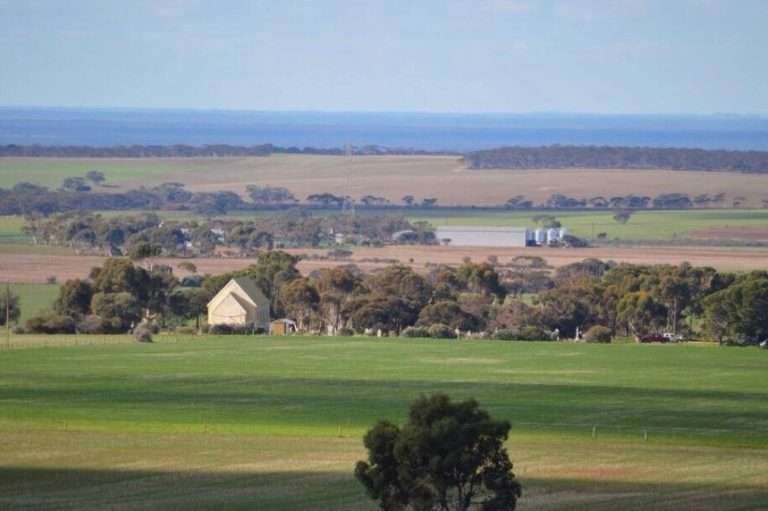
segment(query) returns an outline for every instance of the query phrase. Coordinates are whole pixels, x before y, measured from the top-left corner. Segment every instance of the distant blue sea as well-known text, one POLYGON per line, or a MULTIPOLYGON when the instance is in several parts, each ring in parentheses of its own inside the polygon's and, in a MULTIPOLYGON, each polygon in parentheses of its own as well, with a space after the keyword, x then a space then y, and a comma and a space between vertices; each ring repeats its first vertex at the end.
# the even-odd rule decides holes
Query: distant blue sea
POLYGON ((556 144, 682 147, 714 149, 768 150, 768 117, 720 116, 594 115, 559 114, 454 114, 218 111, 42 108, 20 108, 0 107, 0 144, 81 145, 104 146, 140 144, 180 144, 199 145, 219 143, 242 145, 270 143, 281 146, 336 148, 349 144, 357 146, 369 145, 430 150, 464 151, 510 145, 534 146, 556 144))

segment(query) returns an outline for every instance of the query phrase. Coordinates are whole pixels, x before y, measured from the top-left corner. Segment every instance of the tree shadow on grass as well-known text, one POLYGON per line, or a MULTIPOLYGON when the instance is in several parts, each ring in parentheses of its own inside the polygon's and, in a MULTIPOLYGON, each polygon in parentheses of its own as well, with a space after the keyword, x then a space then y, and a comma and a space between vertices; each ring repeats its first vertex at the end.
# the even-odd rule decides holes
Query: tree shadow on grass
POLYGON ((212 424, 256 424, 268 422, 315 427, 344 425, 366 427, 379 417, 400 418, 409 401, 421 394, 446 392, 457 398, 474 397, 495 415, 510 419, 517 430, 526 430, 537 425, 561 425, 565 431, 599 425, 602 431, 629 428, 637 435, 648 429, 653 435, 692 435, 762 446, 768 441, 768 401, 766 394, 752 390, 732 391, 645 388, 586 384, 535 384, 462 381, 330 379, 315 378, 235 377, 211 377, 181 378, 157 384, 135 379, 118 380, 107 378, 65 378, 47 377, 23 386, 0 387, 0 401, 34 404, 41 413, 55 412, 57 421, 67 418, 95 421, 123 420, 186 424, 203 416, 212 424))
MULTIPOLYGON (((198 510, 336 510, 343 511, 376 509, 349 472, 300 471, 276 472, 234 471, 222 472, 188 471, 45 469, 17 467, 0 467, 0 510, 46 509, 113 510, 193 509, 198 510)), ((694 510, 698 511, 764 509, 768 504, 768 489, 746 485, 720 486, 685 485, 670 483, 638 483, 593 479, 523 479, 524 495, 518 506, 519 510, 581 510, 600 511, 653 509, 663 511, 694 510)))

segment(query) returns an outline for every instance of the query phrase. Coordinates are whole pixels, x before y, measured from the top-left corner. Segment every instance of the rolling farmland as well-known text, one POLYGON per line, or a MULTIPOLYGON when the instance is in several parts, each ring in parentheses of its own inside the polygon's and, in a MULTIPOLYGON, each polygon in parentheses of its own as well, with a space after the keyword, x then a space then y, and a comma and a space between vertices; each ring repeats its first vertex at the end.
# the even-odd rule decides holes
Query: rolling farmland
POLYGON ((265 157, 235 158, 149 158, 145 159, 51 158, 0 158, 0 187, 9 187, 20 181, 28 181, 56 188, 65 176, 84 175, 89 170, 102 170, 110 186, 102 191, 119 190, 171 181, 184 182, 189 189, 199 191, 230 190, 242 193, 248 184, 286 187, 302 200, 309 194, 320 192, 340 193, 357 198, 370 194, 382 196, 399 205, 404 194, 437 198, 439 204, 484 206, 503 204, 508 198, 521 194, 539 203, 555 192, 577 197, 624 195, 631 193, 654 196, 661 193, 680 192, 692 195, 726 193, 725 207, 738 197, 743 207, 763 207, 763 200, 768 200, 768 175, 710 172, 643 170, 600 170, 580 169, 556 170, 468 170, 457 156, 355 156, 281 155, 265 157))
MULTIPOLYGON (((100 345, 97 338, 47 337, 47 348, 4 350, 0 357, 0 445, 5 453, 0 464, 0 507, 28 507, 96 509, 115 504, 125 508, 249 508, 258 502, 260 509, 374 509, 351 476, 353 463, 363 456, 360 435, 379 417, 402 421, 408 402, 423 393, 446 392, 458 399, 474 396, 496 416, 513 422, 509 449, 525 491, 520 509, 693 509, 702 510, 759 509, 768 502, 768 396, 761 382, 767 355, 759 350, 692 346, 589 345, 487 341, 377 340, 362 338, 176 337, 168 334, 152 345, 134 344, 125 337, 112 337, 100 345)), ((21 336, 13 344, 36 343, 21 336)))

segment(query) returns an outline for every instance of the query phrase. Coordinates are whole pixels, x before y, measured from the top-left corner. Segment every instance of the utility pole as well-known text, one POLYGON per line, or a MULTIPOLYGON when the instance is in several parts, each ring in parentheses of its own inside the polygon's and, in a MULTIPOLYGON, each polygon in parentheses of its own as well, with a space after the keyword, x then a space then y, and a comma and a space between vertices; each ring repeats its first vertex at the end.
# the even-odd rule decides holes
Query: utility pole
POLYGON ((5 316, 6 328, 7 348, 11 349, 10 348, 11 342, 10 315, 10 283, 6 281, 6 309, 5 313, 6 317, 5 316))

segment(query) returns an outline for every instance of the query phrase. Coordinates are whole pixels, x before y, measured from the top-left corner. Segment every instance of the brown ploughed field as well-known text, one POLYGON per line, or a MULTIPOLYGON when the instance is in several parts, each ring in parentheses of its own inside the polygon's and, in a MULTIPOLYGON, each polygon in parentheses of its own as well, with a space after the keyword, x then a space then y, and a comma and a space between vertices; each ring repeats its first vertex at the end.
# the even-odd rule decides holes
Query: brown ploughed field
MULTIPOLYGON (((342 260, 305 259, 298 266, 305 273, 322 268, 352 263, 369 272, 385 266, 393 260, 414 266, 417 270, 426 270, 429 263, 458 265, 466 258, 479 262, 492 255, 498 257, 500 263, 506 263, 519 256, 541 256, 552 266, 557 267, 589 258, 594 258, 639 264, 677 264, 688 262, 696 266, 709 266, 728 271, 745 271, 761 269, 768 269, 768 249, 746 248, 665 247, 658 246, 631 247, 607 247, 576 249, 542 248, 501 248, 414 246, 390 246, 379 248, 356 248, 351 258, 342 260)), ((0 281, 42 283, 54 275, 60 283, 67 279, 86 277, 92 267, 100 265, 105 258, 97 256, 28 254, 21 251, 15 253, 3 253, 0 257, 0 281)), ((208 258, 186 259, 158 258, 151 261, 156 264, 169 264, 180 275, 186 274, 176 266, 183 261, 191 261, 197 266, 199 272, 215 274, 243 268, 253 263, 253 259, 241 258, 208 258)), ((290 249, 293 254, 324 256, 328 251, 320 249, 290 249)))

